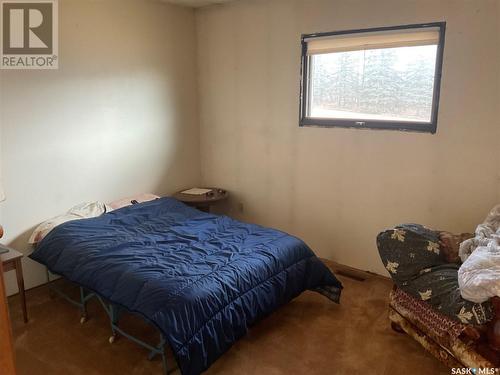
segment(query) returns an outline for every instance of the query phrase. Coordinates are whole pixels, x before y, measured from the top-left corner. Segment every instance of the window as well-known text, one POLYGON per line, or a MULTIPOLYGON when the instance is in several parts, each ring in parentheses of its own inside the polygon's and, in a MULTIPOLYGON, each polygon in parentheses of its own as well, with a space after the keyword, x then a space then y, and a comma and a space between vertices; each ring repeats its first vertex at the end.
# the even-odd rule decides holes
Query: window
POLYGON ((437 23, 303 35, 302 40, 302 73, 300 126, 331 126, 363 128, 407 130, 436 133, 445 28, 445 22, 437 23))

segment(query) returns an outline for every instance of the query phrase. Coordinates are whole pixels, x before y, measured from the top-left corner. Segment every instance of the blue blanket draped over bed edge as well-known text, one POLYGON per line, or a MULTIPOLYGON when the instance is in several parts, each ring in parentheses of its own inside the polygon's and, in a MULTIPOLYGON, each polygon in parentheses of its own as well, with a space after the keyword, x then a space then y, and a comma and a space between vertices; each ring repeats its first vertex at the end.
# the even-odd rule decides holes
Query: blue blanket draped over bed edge
POLYGON ((203 213, 170 198, 169 197, 120 209, 95 218, 68 222, 56 227, 38 246, 30 258, 45 265, 53 272, 61 275, 97 293, 106 299, 142 316, 163 332, 173 351, 183 375, 198 374, 206 369, 218 358, 259 319, 269 314, 307 289, 315 290, 338 302, 342 285, 302 240, 280 231, 240 222, 227 217, 203 213))

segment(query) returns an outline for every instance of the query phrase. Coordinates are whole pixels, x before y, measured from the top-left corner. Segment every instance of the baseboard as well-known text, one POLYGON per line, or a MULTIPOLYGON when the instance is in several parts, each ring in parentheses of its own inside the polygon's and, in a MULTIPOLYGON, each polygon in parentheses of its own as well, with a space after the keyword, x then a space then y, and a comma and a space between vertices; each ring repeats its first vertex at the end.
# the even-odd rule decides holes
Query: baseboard
POLYGON ((353 279, 359 281, 365 281, 372 278, 381 278, 385 280, 391 280, 389 277, 381 275, 368 271, 362 270, 349 266, 330 260, 326 259, 322 259, 332 270, 335 274, 353 279))

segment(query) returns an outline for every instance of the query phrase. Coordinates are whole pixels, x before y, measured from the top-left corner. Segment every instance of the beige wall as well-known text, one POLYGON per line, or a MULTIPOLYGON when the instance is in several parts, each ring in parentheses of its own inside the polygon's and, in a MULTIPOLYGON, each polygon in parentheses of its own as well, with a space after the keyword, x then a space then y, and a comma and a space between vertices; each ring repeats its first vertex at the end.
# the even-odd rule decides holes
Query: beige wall
MULTIPOLYGON (((60 0, 60 69, 56 71, 2 71, 0 76, 1 114, 1 158, 7 201, 0 204, 7 242, 24 252, 29 251, 26 242, 30 232, 37 223, 62 212, 82 201, 98 200, 107 201, 139 192, 168 193, 199 182, 199 154, 196 81, 196 40, 193 10, 145 0, 108 0, 104 1, 60 0)), ((24 263, 27 288, 45 282, 45 275, 42 267, 27 259, 24 263)), ((16 290, 11 273, 8 277, 9 293, 16 290)))
MULTIPOLYGON (((200 159, 203 184, 224 186, 231 191, 233 197, 226 209, 236 217, 285 230, 304 238, 319 255, 354 266, 384 273, 373 242, 378 231, 399 222, 412 221, 456 231, 471 230, 493 204, 500 200, 499 104, 500 100, 499 48, 500 38, 500 6, 496 0, 379 0, 242 0, 231 4, 197 10, 196 23, 193 10, 145 0, 60 0, 60 69, 56 71, 0 71, 0 118, 2 175, 8 200, 0 205, 0 217, 7 233, 4 241, 27 253, 26 241, 35 224, 84 200, 108 200, 146 190, 164 195, 182 187, 200 184, 200 159), (301 33, 445 20, 448 24, 440 116, 437 135, 381 131, 307 128, 298 128, 298 99, 301 33), (196 57, 197 41, 201 108, 198 128, 196 57)), ((28 288, 45 281, 43 268, 26 259, 24 263, 28 288)), ((7 278, 9 293, 15 292, 12 273, 7 278)))
POLYGON ((283 229, 303 238, 319 255, 356 267, 381 273, 385 272, 377 253, 374 239, 380 230, 401 222, 419 222, 433 227, 458 231, 474 230, 475 225, 500 198, 499 95, 499 9, 496 0, 243 0, 228 5, 203 9, 196 13, 201 101, 200 105, 202 183, 220 185, 232 190, 233 199, 229 208, 233 214, 247 220, 283 229), (436 135, 386 131, 308 128, 298 128, 298 103, 300 60, 300 34, 305 33, 438 21, 447 21, 447 31, 438 130, 436 135))

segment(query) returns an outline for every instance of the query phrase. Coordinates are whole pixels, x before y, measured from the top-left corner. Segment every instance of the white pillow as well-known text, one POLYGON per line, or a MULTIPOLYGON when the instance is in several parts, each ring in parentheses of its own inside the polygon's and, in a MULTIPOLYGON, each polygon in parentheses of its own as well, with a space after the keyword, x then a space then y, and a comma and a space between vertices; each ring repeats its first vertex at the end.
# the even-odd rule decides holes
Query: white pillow
POLYGON ((65 214, 57 216, 40 224, 31 235, 28 242, 31 244, 35 244, 39 242, 51 231, 56 227, 61 224, 69 221, 90 218, 96 217, 113 210, 112 208, 104 203, 96 201, 97 202, 85 202, 73 207, 65 214))

